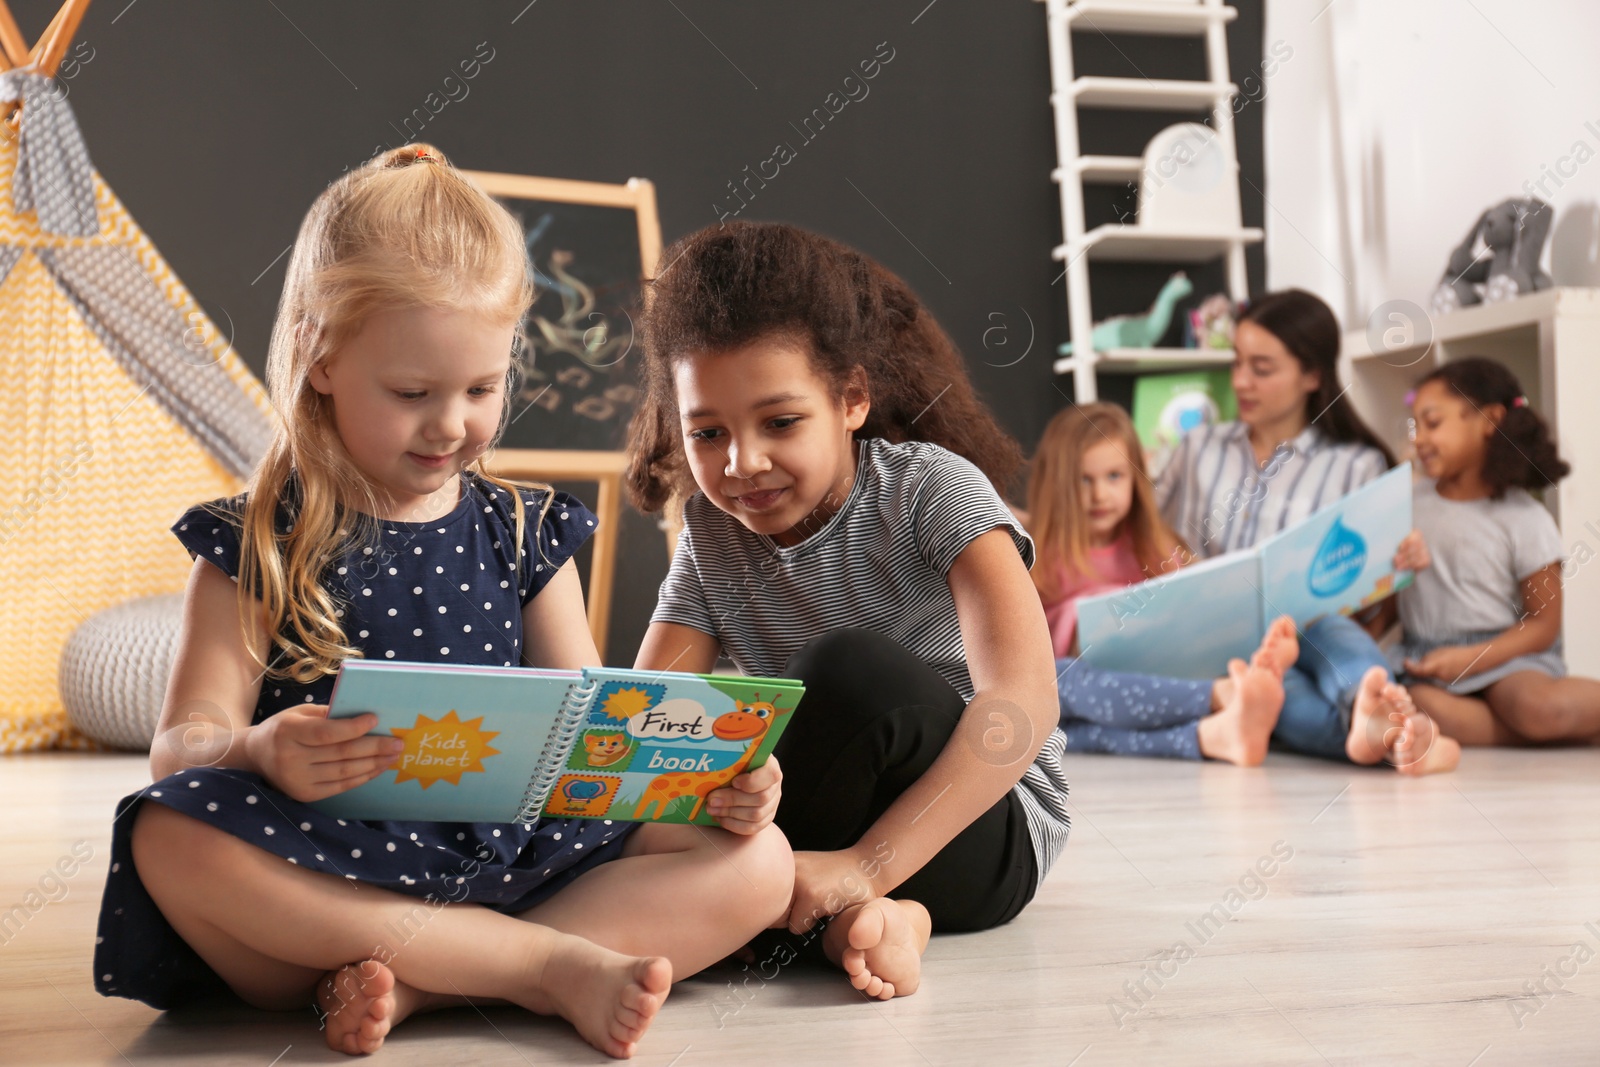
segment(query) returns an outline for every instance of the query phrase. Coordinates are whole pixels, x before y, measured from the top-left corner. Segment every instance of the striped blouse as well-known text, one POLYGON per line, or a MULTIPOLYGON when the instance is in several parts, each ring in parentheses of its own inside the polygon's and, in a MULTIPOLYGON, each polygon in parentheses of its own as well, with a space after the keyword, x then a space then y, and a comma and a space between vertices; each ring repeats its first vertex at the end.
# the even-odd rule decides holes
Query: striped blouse
POLYGON ((1187 434, 1156 482, 1156 502, 1165 519, 1202 559, 1250 548, 1383 474, 1389 465, 1380 450, 1364 444, 1333 442, 1313 424, 1279 446, 1264 464, 1257 465, 1245 423, 1231 422, 1198 427, 1187 434))
MULTIPOLYGON (((871 437, 860 441, 855 480, 842 507, 821 529, 798 545, 784 547, 751 531, 697 493, 685 503, 683 528, 651 621, 680 624, 712 635, 741 673, 781 677, 789 658, 810 640, 839 627, 863 627, 892 638, 943 676, 966 702, 974 697, 954 600, 945 575, 967 544, 992 529, 1006 528, 1027 566, 1035 561, 1032 541, 975 465, 944 448, 924 442, 891 443, 871 437)), ((1070 827, 1063 759, 1066 737, 1057 727, 1014 790, 1025 810, 1040 880, 1064 847, 1070 827)))

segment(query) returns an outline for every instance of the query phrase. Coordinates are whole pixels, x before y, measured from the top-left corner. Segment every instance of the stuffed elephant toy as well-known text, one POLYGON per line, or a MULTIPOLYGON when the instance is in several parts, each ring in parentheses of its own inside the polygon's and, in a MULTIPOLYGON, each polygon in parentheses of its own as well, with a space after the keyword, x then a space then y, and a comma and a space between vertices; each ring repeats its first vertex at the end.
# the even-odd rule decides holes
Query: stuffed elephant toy
POLYGON ((1538 266, 1554 213, 1547 203, 1536 198, 1506 200, 1483 212, 1463 242, 1453 251, 1432 301, 1435 313, 1443 313, 1482 302, 1495 302, 1551 287, 1551 278, 1538 266), (1487 255, 1478 251, 1479 240, 1487 248, 1487 255))

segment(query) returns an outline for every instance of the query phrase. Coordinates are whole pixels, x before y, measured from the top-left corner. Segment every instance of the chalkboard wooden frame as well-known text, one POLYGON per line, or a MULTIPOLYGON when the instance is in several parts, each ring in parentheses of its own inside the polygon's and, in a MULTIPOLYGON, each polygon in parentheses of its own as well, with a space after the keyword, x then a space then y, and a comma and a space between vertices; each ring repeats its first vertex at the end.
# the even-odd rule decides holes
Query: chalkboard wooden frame
MULTIPOLYGON (((597 648, 603 658, 611 609, 620 521, 621 475, 628 457, 624 451, 502 448, 485 458, 485 465, 495 473, 510 477, 545 481, 592 480, 598 484, 597 515, 600 521, 590 568, 587 613, 597 648)), ((636 215, 640 257, 640 285, 653 276, 660 257, 662 241, 654 184, 647 179, 633 178, 618 184, 462 170, 461 174, 492 196, 504 199, 631 209, 636 215)), ((677 531, 668 529, 669 554, 677 531)))
POLYGON ((460 173, 495 197, 633 209, 637 214, 640 249, 641 279, 652 277, 660 255, 662 242, 654 184, 647 179, 633 178, 622 184, 526 176, 465 170, 460 173))
POLYGON ((626 452, 572 450, 498 449, 484 460, 484 467, 494 475, 513 479, 545 482, 594 481, 598 488, 594 510, 599 524, 594 539, 586 601, 586 612, 597 650, 604 661, 610 620, 621 515, 621 479, 627 460, 626 452))
POLYGON ((646 281, 655 273, 662 243, 653 183, 637 178, 618 184, 463 171, 465 176, 503 204, 524 226, 530 267, 538 279, 538 298, 525 317, 527 374, 502 444, 507 447, 560 450, 613 450, 623 447, 622 428, 638 393, 637 359, 631 360, 636 316, 642 307, 646 281), (534 404, 544 411, 524 418, 534 404))

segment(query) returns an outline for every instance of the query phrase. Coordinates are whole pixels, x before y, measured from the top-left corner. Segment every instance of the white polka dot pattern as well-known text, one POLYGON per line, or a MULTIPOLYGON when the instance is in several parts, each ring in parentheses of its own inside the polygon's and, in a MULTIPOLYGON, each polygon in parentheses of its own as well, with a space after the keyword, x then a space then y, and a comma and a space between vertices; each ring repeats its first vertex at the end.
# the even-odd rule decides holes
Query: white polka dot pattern
MULTIPOLYGON (((440 661, 499 665, 521 662, 522 608, 593 532, 593 514, 577 499, 558 492, 533 541, 534 523, 544 499, 537 490, 523 490, 527 521, 522 547, 529 557, 546 560, 530 568, 524 560, 521 585, 500 577, 516 567, 514 501, 471 472, 462 477, 463 494, 451 514, 423 523, 385 522, 373 542, 354 545, 330 565, 324 582, 338 604, 347 640, 369 657, 418 662, 440 661)), ((239 553, 238 517, 245 501, 244 495, 191 508, 172 528, 186 547, 236 578, 239 553)), ((331 696, 332 676, 304 686, 274 678, 273 688, 263 686, 254 716, 257 722, 276 711, 302 702, 326 703, 331 696)), ((288 509, 279 508, 279 527, 290 526, 288 509)), ((291 484, 289 499, 298 498, 291 484)))
MULTIPOLYGON (((512 824, 366 822, 336 819, 272 790, 257 775, 225 768, 196 768, 162 780, 122 804, 157 802, 199 819, 298 866, 425 899, 476 903, 510 913, 527 909, 594 864, 613 858, 632 824, 605 825, 572 819, 512 824)), ((502 665, 520 661, 523 608, 592 532, 592 514, 578 501, 561 493, 542 524, 530 526, 522 545, 515 544, 512 503, 503 491, 491 499, 477 476, 467 476, 457 509, 429 524, 386 523, 376 545, 355 547, 327 568, 325 583, 339 604, 347 636, 367 657, 502 665), (501 575, 515 574, 518 548, 548 565, 541 573, 524 564, 520 582, 507 582, 501 575)), ((129 836, 134 818, 113 823, 112 861, 121 865, 108 879, 95 952, 96 987, 102 993, 130 997, 163 1009, 199 990, 219 987, 220 979, 183 944, 138 885, 129 836)), ((189 511, 172 529, 190 551, 235 577, 238 560, 237 514, 243 501, 238 497, 189 511)), ((305 684, 275 678, 260 688, 255 721, 306 702, 327 703, 332 677, 305 684)), ((523 491, 530 520, 543 502, 536 490, 523 491)))

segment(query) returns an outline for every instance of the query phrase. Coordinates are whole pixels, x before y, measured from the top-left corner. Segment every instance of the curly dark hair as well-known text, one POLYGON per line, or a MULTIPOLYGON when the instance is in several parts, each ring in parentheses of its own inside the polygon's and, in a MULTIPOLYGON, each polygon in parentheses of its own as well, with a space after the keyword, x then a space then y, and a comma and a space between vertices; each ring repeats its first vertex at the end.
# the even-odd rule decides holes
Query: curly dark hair
POLYGON ((1362 420, 1339 381, 1338 370, 1341 337, 1338 320, 1327 304, 1314 294, 1297 288, 1270 292, 1250 302, 1237 321, 1254 323, 1278 339, 1306 372, 1319 372, 1319 387, 1307 397, 1305 419, 1314 420, 1329 438, 1336 442, 1370 446, 1382 453, 1389 467, 1396 465, 1393 453, 1362 420))
POLYGON ((1534 490, 1550 487, 1570 473, 1570 465, 1561 458, 1546 421, 1528 403, 1518 379, 1502 364, 1483 357, 1469 357, 1445 363, 1418 382, 1418 387, 1437 381, 1492 419, 1495 413, 1483 410, 1497 405, 1504 409, 1496 433, 1489 437, 1481 475, 1491 492, 1491 499, 1500 499, 1511 486, 1534 490))
POLYGON ((895 443, 914 440, 936 443, 970 460, 1003 495, 1022 463, 1022 450, 975 393, 958 350, 904 281, 871 258, 832 239, 786 224, 741 221, 702 229, 676 242, 662 254, 666 269, 646 286, 645 310, 638 331, 642 346, 644 395, 630 425, 626 485, 631 502, 647 513, 659 512, 674 494, 688 495, 696 489, 686 461, 672 373, 675 365, 696 353, 725 352, 773 335, 804 341, 814 368, 840 400, 853 375, 864 374, 872 407, 857 438, 880 437, 895 443))

